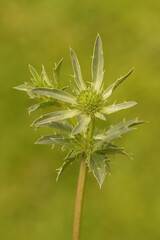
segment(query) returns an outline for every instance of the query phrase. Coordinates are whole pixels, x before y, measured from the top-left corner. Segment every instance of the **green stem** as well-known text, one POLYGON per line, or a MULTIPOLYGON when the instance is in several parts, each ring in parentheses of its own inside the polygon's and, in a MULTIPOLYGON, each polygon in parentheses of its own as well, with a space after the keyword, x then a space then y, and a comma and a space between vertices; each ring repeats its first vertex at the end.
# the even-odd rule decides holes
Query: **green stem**
MULTIPOLYGON (((79 176, 77 188, 77 193, 76 197, 75 210, 74 220, 73 233, 73 240, 79 240, 80 238, 80 231, 82 215, 83 202, 84 196, 84 192, 86 179, 87 171, 87 165, 82 155, 82 158, 80 166, 79 176)), ((90 142, 92 140, 94 131, 94 119, 92 119, 90 125, 90 127, 88 135, 88 141, 90 142)))
POLYGON ((95 119, 94 117, 91 119, 89 132, 88 134, 88 138, 90 142, 91 141, 93 137, 95 125, 95 119))
POLYGON ((81 224, 82 210, 83 203, 84 191, 86 179, 87 168, 87 164, 85 163, 83 159, 82 159, 80 167, 79 177, 78 181, 77 190, 76 200, 75 207, 74 224, 73 229, 73 240, 79 240, 80 238, 80 228, 81 224))

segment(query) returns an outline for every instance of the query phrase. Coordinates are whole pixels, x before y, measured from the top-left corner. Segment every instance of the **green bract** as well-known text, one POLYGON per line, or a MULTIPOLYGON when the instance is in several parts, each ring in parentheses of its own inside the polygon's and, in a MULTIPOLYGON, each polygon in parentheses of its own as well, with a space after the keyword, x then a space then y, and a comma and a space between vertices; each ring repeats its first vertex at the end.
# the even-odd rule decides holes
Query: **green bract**
POLYGON ((16 87, 16 89, 26 91, 31 98, 32 98, 39 102, 29 108, 29 113, 39 108, 50 106, 57 106, 64 109, 46 114, 34 121, 32 125, 39 127, 48 127, 53 128, 57 132, 39 139, 35 144, 50 144, 54 146, 61 146, 69 151, 69 152, 65 158, 62 167, 58 169, 58 174, 57 179, 68 165, 69 165, 77 158, 82 157, 88 165, 89 169, 95 176, 100 186, 101 186, 104 180, 106 172, 110 172, 110 163, 109 156, 116 153, 125 155, 131 157, 124 150, 124 149, 112 144, 111 141, 119 137, 123 134, 133 129, 135 125, 145 122, 137 119, 129 121, 123 121, 116 125, 102 131, 97 129, 96 134, 94 133, 91 139, 88 138, 89 124, 91 122, 96 118, 106 120, 105 115, 111 114, 120 110, 127 109, 137 104, 133 101, 109 105, 108 103, 109 98, 115 89, 132 73, 133 69, 129 71, 126 75, 120 78, 106 89, 103 88, 103 78, 104 74, 103 67, 104 63, 103 58, 102 42, 100 36, 98 35, 95 42, 92 61, 92 82, 87 86, 83 80, 79 63, 76 55, 72 49, 70 49, 70 53, 73 67, 75 85, 71 81, 71 87, 74 94, 67 93, 65 88, 60 89, 60 83, 59 74, 62 62, 62 59, 53 71, 54 77, 53 81, 49 79, 43 66, 41 77, 32 66, 28 66, 32 75, 32 82, 16 87))

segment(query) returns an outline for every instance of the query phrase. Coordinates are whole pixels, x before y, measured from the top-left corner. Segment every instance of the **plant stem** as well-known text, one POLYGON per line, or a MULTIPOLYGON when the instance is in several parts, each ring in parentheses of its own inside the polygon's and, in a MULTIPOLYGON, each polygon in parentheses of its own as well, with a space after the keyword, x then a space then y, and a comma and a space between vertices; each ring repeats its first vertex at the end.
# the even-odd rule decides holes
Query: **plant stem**
MULTIPOLYGON (((73 240, 79 240, 80 238, 80 231, 82 215, 83 202, 84 196, 84 192, 86 179, 87 171, 87 165, 85 161, 84 160, 83 155, 82 157, 80 167, 78 183, 77 187, 77 191, 75 207, 74 223, 73 230, 73 240)), ((88 141, 90 142, 92 139, 94 131, 94 119, 92 119, 90 125, 89 133, 88 134, 88 141)))
POLYGON ((87 166, 83 159, 82 159, 80 167, 79 177, 78 182, 77 191, 75 207, 74 225, 73 230, 73 240, 79 240, 80 238, 80 228, 81 224, 82 210, 83 202, 84 192, 85 184, 86 180, 87 166))
POLYGON ((89 131, 88 136, 89 141, 91 141, 93 137, 95 125, 95 118, 92 118, 90 123, 90 127, 89 131))

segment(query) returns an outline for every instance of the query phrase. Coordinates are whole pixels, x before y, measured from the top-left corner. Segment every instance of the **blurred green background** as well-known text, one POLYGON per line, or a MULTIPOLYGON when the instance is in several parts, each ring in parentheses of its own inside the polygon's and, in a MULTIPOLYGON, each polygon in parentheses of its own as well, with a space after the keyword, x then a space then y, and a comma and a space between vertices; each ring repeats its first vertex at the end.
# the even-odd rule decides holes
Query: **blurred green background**
POLYGON ((49 146, 41 146, 32 144, 42 135, 42 130, 35 131, 30 125, 42 112, 40 111, 29 116, 26 109, 32 104, 25 93, 16 91, 12 87, 21 84, 30 78, 28 64, 32 65, 40 72, 43 63, 48 73, 52 77, 53 64, 64 57, 62 69, 62 82, 68 84, 72 70, 69 54, 69 47, 73 48, 78 55, 85 81, 90 81, 91 77, 90 70, 91 58, 94 42, 98 31, 102 37, 105 62, 105 86, 107 86, 120 76, 126 73, 134 66, 135 70, 131 77, 114 93, 112 100, 119 102, 126 100, 134 100, 139 103, 136 107, 109 116, 108 123, 119 123, 124 117, 128 120, 137 117, 150 121, 149 123, 139 126, 137 130, 126 135, 116 143, 133 153, 134 161, 118 156, 113 159, 111 177, 106 176, 105 182, 100 190, 96 181, 91 174, 88 174, 85 196, 82 229, 82 240, 156 240, 160 239, 160 160, 159 156, 160 86, 160 1, 144 0, 140 1, 136 0, 132 1, 123 0, 119 1, 89 0, 79 2, 72 0, 44 0, 1 0, 0 15, 0 110, 1 159, 0 164, 0 240, 40 240, 63 239, 68 240, 72 239, 72 225, 79 164, 76 162, 66 170, 58 183, 55 182, 56 176, 56 169, 61 165, 64 154, 60 149, 51 150, 49 146))

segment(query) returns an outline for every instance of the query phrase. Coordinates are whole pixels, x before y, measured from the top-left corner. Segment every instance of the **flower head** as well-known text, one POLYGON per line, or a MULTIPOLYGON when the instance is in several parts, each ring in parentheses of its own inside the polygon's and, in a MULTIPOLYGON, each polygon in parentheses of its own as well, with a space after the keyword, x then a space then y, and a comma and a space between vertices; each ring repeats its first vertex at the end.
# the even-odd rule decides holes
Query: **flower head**
POLYGON ((64 91, 56 89, 50 88, 36 88, 32 90, 32 92, 41 95, 48 97, 51 97, 70 104, 70 108, 67 110, 59 111, 47 114, 37 119, 32 125, 39 126, 47 123, 74 117, 80 116, 77 126, 73 127, 72 134, 75 135, 81 132, 88 125, 92 118, 98 117, 103 120, 105 120, 104 114, 110 114, 118 111, 124 109, 130 108, 136 104, 134 101, 121 103, 116 105, 115 104, 111 105, 107 105, 108 99, 112 93, 118 86, 121 83, 130 75, 133 69, 126 75, 120 78, 114 83, 105 90, 104 90, 102 85, 104 73, 103 68, 103 57, 102 42, 99 34, 96 39, 93 52, 92 67, 92 83, 87 87, 83 80, 80 67, 79 62, 76 55, 72 49, 70 49, 71 58, 73 67, 74 74, 74 78, 76 85, 76 87, 72 82, 71 86, 75 94, 74 96, 64 91))

